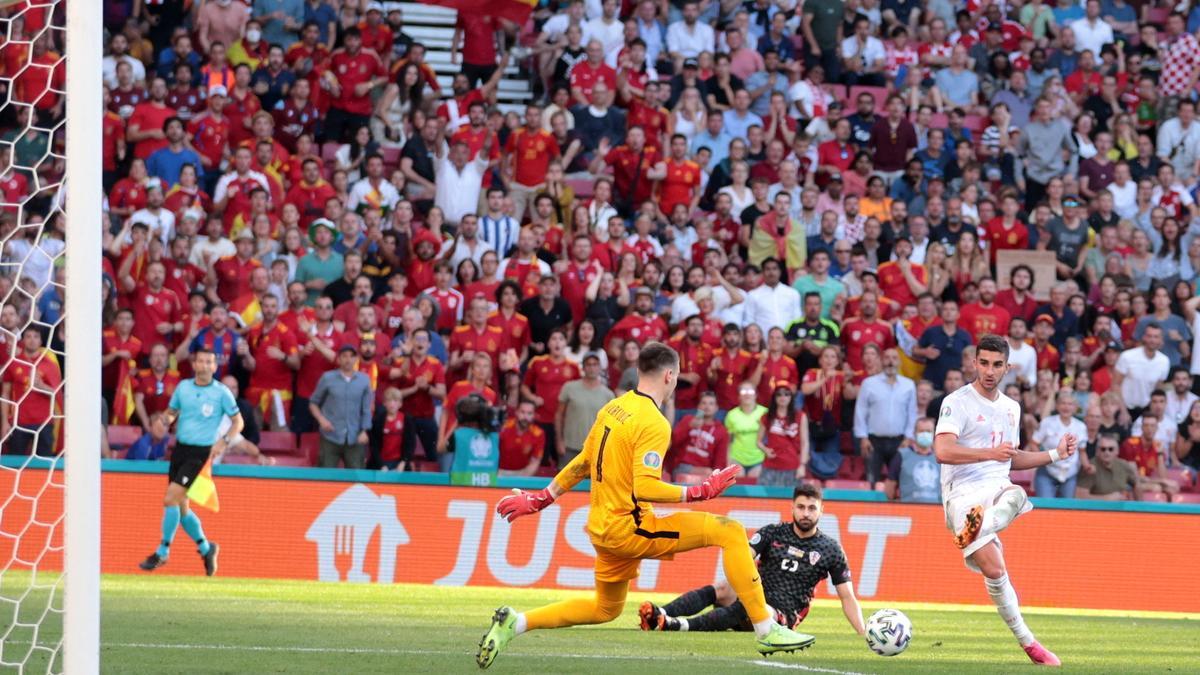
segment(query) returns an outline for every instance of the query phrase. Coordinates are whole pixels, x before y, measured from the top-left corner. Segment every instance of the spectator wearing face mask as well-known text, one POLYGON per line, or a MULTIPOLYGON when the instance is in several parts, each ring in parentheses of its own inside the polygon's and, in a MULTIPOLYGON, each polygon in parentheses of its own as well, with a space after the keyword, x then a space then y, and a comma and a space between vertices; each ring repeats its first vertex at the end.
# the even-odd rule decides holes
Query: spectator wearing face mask
POLYGON ((932 449, 935 425, 933 418, 922 417, 916 421, 913 445, 900 448, 889 464, 888 471, 888 478, 885 482, 885 492, 890 498, 905 502, 926 503, 941 503, 940 468, 932 449))

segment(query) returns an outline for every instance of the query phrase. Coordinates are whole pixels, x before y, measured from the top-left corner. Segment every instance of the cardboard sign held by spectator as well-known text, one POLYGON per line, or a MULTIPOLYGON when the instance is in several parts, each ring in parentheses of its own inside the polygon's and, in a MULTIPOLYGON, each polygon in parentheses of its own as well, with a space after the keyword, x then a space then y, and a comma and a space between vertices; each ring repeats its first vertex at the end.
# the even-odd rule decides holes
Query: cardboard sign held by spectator
POLYGON ((996 252, 996 279, 999 291, 1010 288, 1011 269, 1020 264, 1024 264, 1032 269, 1034 274, 1033 294, 1038 302, 1048 301, 1051 288, 1057 281, 1056 276, 1056 260, 1054 251, 1001 250, 996 252))

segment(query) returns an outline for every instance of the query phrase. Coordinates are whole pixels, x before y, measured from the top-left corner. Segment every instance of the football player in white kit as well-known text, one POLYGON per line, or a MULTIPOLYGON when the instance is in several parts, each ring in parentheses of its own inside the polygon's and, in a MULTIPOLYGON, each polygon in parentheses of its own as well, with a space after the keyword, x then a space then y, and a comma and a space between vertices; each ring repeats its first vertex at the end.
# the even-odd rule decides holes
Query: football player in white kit
POLYGON ((948 527, 955 533, 955 543, 962 551, 967 567, 983 575, 989 596, 1031 660, 1038 665, 1060 666, 1061 662, 1054 654, 1039 644, 1023 620, 1016 595, 1007 574, 998 534, 1019 515, 1033 509, 1024 490, 1009 481, 1009 471, 1041 467, 1076 453, 1078 440, 1073 433, 1064 434, 1055 448, 1042 452, 1023 452, 1018 449, 1021 411, 1018 403, 1000 392, 999 384, 1007 369, 1009 346, 1006 340, 996 335, 983 335, 978 342, 976 359, 977 377, 975 381, 947 395, 942 404, 937 424, 934 450, 941 467, 942 495, 948 527))

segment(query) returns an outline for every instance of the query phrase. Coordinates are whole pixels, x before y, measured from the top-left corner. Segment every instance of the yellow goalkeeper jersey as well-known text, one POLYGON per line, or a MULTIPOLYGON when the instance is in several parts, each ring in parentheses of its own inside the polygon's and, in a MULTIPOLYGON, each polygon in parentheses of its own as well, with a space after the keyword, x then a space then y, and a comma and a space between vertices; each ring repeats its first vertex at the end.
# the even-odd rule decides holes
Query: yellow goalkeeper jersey
POLYGON ((636 390, 632 390, 610 401, 599 413, 581 451, 590 469, 591 488, 590 509, 587 529, 594 540, 613 542, 632 536, 640 526, 642 518, 653 511, 647 500, 661 502, 682 500, 683 488, 661 482, 662 467, 670 446, 671 426, 651 397, 636 390))

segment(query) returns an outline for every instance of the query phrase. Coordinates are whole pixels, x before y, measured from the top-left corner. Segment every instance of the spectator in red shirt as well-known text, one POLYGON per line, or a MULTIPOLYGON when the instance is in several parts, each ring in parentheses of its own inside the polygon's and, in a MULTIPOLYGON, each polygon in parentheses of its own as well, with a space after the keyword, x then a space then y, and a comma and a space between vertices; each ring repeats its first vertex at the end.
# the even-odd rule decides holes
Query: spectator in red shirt
POLYGON ((149 92, 149 99, 135 107, 127 123, 127 141, 133 145, 134 156, 144 160, 159 149, 168 145, 164 128, 166 120, 177 115, 175 111, 164 103, 168 92, 165 80, 156 76, 152 81, 149 92))
POLYGON ((322 374, 336 367, 336 351, 343 340, 340 332, 336 330, 332 320, 334 308, 332 298, 320 297, 316 300, 314 309, 315 317, 313 321, 298 321, 297 345, 301 360, 296 380, 292 411, 292 430, 297 433, 316 431, 316 423, 308 409, 308 402, 322 374))
POLYGON ((39 457, 54 457, 55 442, 53 424, 53 416, 61 396, 57 392, 62 381, 62 375, 56 357, 43 347, 43 337, 39 329, 31 325, 22 330, 20 349, 0 377, 0 439, 4 439, 4 454, 29 455, 32 449, 39 457))
POLYGON ((874 344, 881 349, 887 349, 895 346, 895 339, 891 325, 878 317, 878 295, 871 291, 864 291, 860 300, 858 317, 846 322, 841 333, 841 338, 846 351, 846 360, 854 371, 863 369, 862 352, 865 345, 874 344))
POLYGON ((260 299, 262 322, 247 334, 251 357, 245 365, 251 373, 245 398, 263 415, 263 426, 278 430, 287 428, 288 411, 293 395, 293 372, 300 367, 301 359, 295 335, 278 321, 279 303, 277 296, 267 294, 260 299))
MULTIPOLYGON (((768 331, 766 353, 760 358, 757 373, 759 402, 770 407, 772 397, 779 388, 786 388, 794 391, 798 388, 800 381, 799 372, 794 359, 785 354, 786 336, 782 328, 773 327, 768 331)), ((755 381, 753 376, 750 381, 755 381)))
POLYGON ((996 297, 996 304, 1008 311, 1011 317, 1022 317, 1028 324, 1032 322, 1038 305, 1032 291, 1034 276, 1033 269, 1026 265, 1020 264, 1013 267, 1010 272, 1009 288, 999 291, 996 297))
POLYGON ((496 32, 502 27, 500 20, 491 15, 465 12, 460 12, 451 42, 451 63, 457 63, 460 56, 459 48, 461 44, 462 73, 468 78, 470 88, 475 88, 480 82, 488 82, 497 68, 496 61, 496 32))
POLYGON ((915 305, 917 297, 927 291, 927 277, 925 267, 910 260, 914 245, 908 235, 901 235, 896 241, 893 252, 896 260, 884 262, 878 268, 877 277, 880 289, 885 296, 899 303, 903 306, 915 305))
POLYGON ((117 312, 111 328, 104 330, 102 334, 102 367, 101 390, 105 399, 116 409, 116 393, 122 378, 132 377, 137 365, 130 366, 131 360, 135 364, 143 355, 143 342, 133 334, 134 322, 134 312, 128 308, 123 308, 117 312))
POLYGON ((375 437, 372 445, 379 448, 378 452, 380 465, 383 470, 395 470, 400 468, 403 444, 404 414, 401 410, 403 397, 398 389, 391 387, 384 392, 383 401, 384 412, 377 415, 375 424, 372 432, 375 437))
POLYGON ((502 173, 514 205, 513 217, 517 222, 521 221, 535 187, 543 182, 551 160, 559 156, 559 148, 551 133, 543 129, 541 120, 542 108, 535 104, 528 104, 525 117, 526 125, 511 132, 507 139, 502 173))
POLYGON ((774 389, 767 407, 768 411, 761 419, 759 446, 766 456, 758 481, 759 485, 778 487, 792 487, 804 477, 808 461, 809 448, 807 415, 797 407, 794 389, 786 384, 774 389))
POLYGON ((586 59, 573 67, 570 72, 570 84, 572 101, 575 105, 587 107, 593 103, 593 88, 597 82, 604 82, 607 86, 609 91, 617 91, 617 81, 616 72, 604 62, 604 51, 602 42, 597 39, 591 39, 585 49, 586 59))
POLYGON ((675 395, 676 412, 675 416, 676 422, 686 415, 694 413, 698 405, 700 395, 706 382, 713 351, 711 347, 701 340, 705 326, 704 318, 699 314, 693 314, 685 319, 684 324, 685 328, 683 333, 669 340, 667 344, 678 352, 680 360, 678 372, 679 381, 686 384, 677 388, 675 395))
POLYGON ((739 391, 743 382, 755 383, 753 377, 757 370, 762 355, 754 355, 742 348, 742 333, 737 324, 729 323, 723 327, 721 346, 715 349, 709 367, 709 381, 715 394, 719 410, 717 414, 718 419, 723 421, 726 412, 739 405, 739 391))
POLYGON ((334 51, 330 59, 330 69, 324 73, 324 80, 332 95, 333 99, 324 123, 326 138, 336 142, 346 142, 357 129, 368 125, 372 111, 371 93, 374 88, 387 83, 387 72, 376 53, 363 47, 362 33, 356 26, 343 31, 343 48, 334 51))
POLYGON ((496 390, 492 388, 494 358, 486 353, 480 352, 474 354, 470 361, 470 366, 464 378, 457 381, 450 387, 443 403, 437 441, 439 452, 445 452, 447 444, 457 425, 456 406, 459 400, 471 394, 481 395, 489 405, 496 406, 499 399, 496 390))
POLYGON ((697 484, 714 471, 725 467, 728 463, 729 434, 724 425, 715 418, 718 408, 716 394, 707 391, 700 395, 696 412, 683 416, 675 425, 672 437, 670 460, 674 467, 672 472, 674 481, 688 484, 697 484))
POLYGON ((989 277, 984 277, 978 281, 979 298, 977 302, 964 304, 961 308, 960 313, 959 325, 971 335, 975 342, 984 334, 1007 335, 1011 315, 1006 309, 995 303, 997 293, 995 281, 989 277))
POLYGON ((148 349, 157 343, 170 347, 174 344, 176 333, 183 330, 185 309, 183 301, 172 291, 164 287, 165 277, 165 268, 162 262, 154 261, 147 264, 144 282, 134 293, 133 308, 135 322, 134 333, 142 342, 144 348, 148 349))
POLYGON ((134 401, 137 418, 143 429, 148 431, 151 417, 166 410, 174 390, 181 380, 180 372, 169 368, 169 350, 162 344, 153 346, 149 355, 149 368, 138 371, 134 391, 134 401))
POLYGON ((499 448, 500 452, 499 475, 531 476, 535 474, 541 462, 546 445, 545 432, 542 427, 534 424, 536 405, 528 399, 523 399, 517 404, 516 414, 505 422, 499 433, 499 448))
POLYGON ((406 423, 404 433, 403 461, 410 462, 414 459, 417 439, 421 442, 427 460, 438 461, 440 470, 448 471, 450 456, 437 453, 438 426, 434 416, 435 412, 434 399, 443 399, 446 395, 445 373, 442 364, 435 358, 429 355, 431 340, 429 330, 420 327, 411 335, 411 355, 400 359, 399 363, 391 368, 390 379, 396 380, 406 403, 406 423))
POLYGON ((545 439, 557 439, 554 423, 559 403, 559 393, 565 383, 581 378, 581 372, 578 365, 566 358, 567 337, 563 329, 556 328, 551 331, 547 340, 548 350, 546 354, 531 359, 526 370, 521 389, 522 396, 535 404, 537 411, 535 419, 545 432, 545 439))

